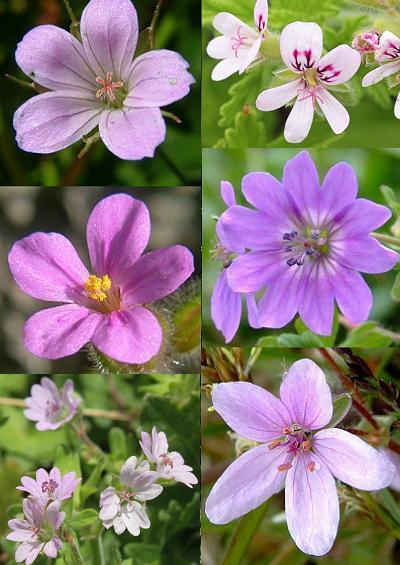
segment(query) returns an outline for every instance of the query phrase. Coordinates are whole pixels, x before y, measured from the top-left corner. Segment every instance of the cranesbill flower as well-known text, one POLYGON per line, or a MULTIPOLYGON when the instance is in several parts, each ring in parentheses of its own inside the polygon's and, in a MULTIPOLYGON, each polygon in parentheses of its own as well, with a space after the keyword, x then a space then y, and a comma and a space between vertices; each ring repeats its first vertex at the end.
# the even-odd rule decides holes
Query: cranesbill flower
MULTIPOLYGON (((379 47, 375 51, 375 58, 376 62, 380 63, 380 66, 370 72, 363 78, 362 84, 365 88, 379 82, 383 79, 391 76, 392 75, 396 75, 396 83, 399 84, 400 62, 400 38, 388 31, 385 31, 382 35, 379 42, 379 47)), ((394 111, 396 118, 400 119, 400 92, 396 100, 394 111)))
POLYGON ((41 468, 36 471, 36 480, 25 475, 21 479, 22 486, 15 487, 19 490, 27 492, 38 502, 44 507, 51 501, 56 501, 61 502, 71 497, 81 481, 81 478, 76 478, 76 472, 71 472, 61 475, 60 471, 57 467, 53 467, 49 474, 45 469, 41 468))
POLYGON ((322 29, 315 23, 295 22, 288 25, 283 29, 280 40, 281 56, 286 66, 293 74, 293 80, 280 86, 263 91, 258 97, 256 103, 257 108, 262 111, 273 111, 296 99, 285 125, 284 136, 288 143, 300 143, 306 138, 311 128, 315 111, 318 104, 334 133, 340 134, 348 127, 350 118, 346 108, 329 92, 329 88, 347 82, 357 71, 361 62, 361 57, 358 51, 346 45, 340 45, 321 57, 323 46, 322 29))
POLYGON ((35 427, 40 431, 57 429, 69 421, 76 415, 78 407, 81 402, 80 398, 74 395, 74 386, 72 380, 67 380, 60 391, 51 379, 44 377, 40 380, 40 385, 36 384, 31 387, 31 396, 25 399, 25 403, 27 407, 24 411, 24 415, 29 419, 37 422, 35 427))
POLYGON ((344 316, 354 324, 367 320, 374 299, 369 288, 359 273, 381 273, 391 270, 398 260, 398 254, 380 244, 370 233, 384 224, 391 216, 390 209, 361 198, 357 199, 358 184, 354 171, 346 162, 339 163, 329 170, 321 186, 315 165, 307 152, 302 152, 286 163, 281 183, 268 173, 250 173, 242 180, 242 190, 245 197, 256 210, 238 206, 229 208, 220 218, 226 239, 251 251, 237 257, 227 271, 228 283, 235 292, 257 292, 267 287, 267 291, 258 303, 258 322, 260 327, 281 328, 290 322, 297 313, 312 331, 322 335, 331 335, 335 301, 344 316))
POLYGON ((142 503, 155 498, 163 491, 162 485, 154 484, 158 477, 157 473, 150 470, 149 462, 145 461, 138 463, 137 457, 130 457, 124 464, 121 470, 120 481, 124 485, 121 490, 117 490, 113 487, 109 487, 102 492, 100 496, 100 506, 101 508, 99 516, 103 524, 106 529, 113 527, 115 532, 120 536, 127 528, 131 535, 136 536, 140 534, 140 529, 148 529, 151 524, 145 509, 142 503))
POLYGON ((165 140, 166 132, 165 123, 160 108, 187 96, 194 79, 187 71, 188 63, 177 53, 167 50, 155 50, 144 53, 133 60, 138 40, 138 24, 136 10, 130 0, 91 0, 84 9, 80 24, 82 43, 64 30, 52 25, 41 25, 31 30, 17 47, 16 62, 28 77, 50 91, 31 98, 16 111, 14 121, 17 142, 20 148, 29 152, 46 154, 55 152, 69 146, 88 134, 98 126, 100 137, 111 152, 123 159, 136 160, 153 156, 156 147, 165 140))
POLYGON ((192 485, 197 484, 198 480, 192 472, 193 469, 189 466, 184 464, 184 459, 177 451, 169 452, 169 448, 168 441, 164 432, 158 432, 154 425, 151 435, 146 432, 141 432, 141 438, 140 445, 144 453, 150 462, 156 464, 156 470, 159 478, 185 483, 184 484, 192 489, 192 485))
POLYGON ((58 551, 64 545, 57 534, 65 518, 65 513, 59 511, 60 505, 59 501, 53 501, 44 509, 35 499, 25 498, 23 502, 24 519, 12 519, 7 523, 12 531, 7 536, 8 540, 19 542, 15 555, 15 561, 20 562, 25 561, 26 565, 31 565, 40 554, 44 554, 48 557, 56 559, 58 551))
POLYGON ((162 344, 162 328, 157 318, 147 305, 174 292, 193 273, 193 256, 187 248, 177 245, 147 253, 142 255, 150 237, 150 219, 148 209, 142 202, 124 194, 115 194, 100 201, 91 213, 87 227, 87 240, 92 269, 91 274, 80 260, 74 247, 64 236, 56 233, 35 233, 15 243, 9 254, 9 265, 15 281, 24 292, 38 299, 64 304, 34 314, 25 324, 22 337, 23 343, 27 350, 40 357, 54 359, 73 354, 90 341, 104 354, 122 363, 145 363, 157 354, 162 344))
POLYGON ((207 47, 207 52, 210 57, 221 60, 214 69, 211 76, 213 80, 218 81, 226 78, 238 71, 240 75, 248 68, 250 64, 258 58, 261 44, 265 36, 268 16, 268 0, 256 0, 254 11, 255 30, 230 13, 224 12, 217 14, 213 21, 213 25, 216 30, 224 34, 211 40, 207 47))
POLYGON ((261 443, 237 458, 215 483, 206 502, 206 514, 212 523, 225 524, 247 513, 260 505, 274 494, 285 488, 285 512, 289 531, 297 546, 305 553, 318 556, 326 554, 332 546, 337 533, 339 518, 339 505, 335 482, 335 478, 357 489, 372 491, 387 487, 393 479, 394 467, 382 454, 356 436, 342 429, 328 427, 333 411, 331 392, 321 369, 312 360, 304 359, 294 363, 280 386, 280 400, 259 386, 244 382, 233 382, 214 385, 212 399, 214 408, 231 428, 242 437, 261 443))

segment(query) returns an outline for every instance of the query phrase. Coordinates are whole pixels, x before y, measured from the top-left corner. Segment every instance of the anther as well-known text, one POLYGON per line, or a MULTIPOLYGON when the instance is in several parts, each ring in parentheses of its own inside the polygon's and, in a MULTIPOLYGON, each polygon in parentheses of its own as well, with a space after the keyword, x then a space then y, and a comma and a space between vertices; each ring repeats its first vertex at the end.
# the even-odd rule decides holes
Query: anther
POLYGON ((293 265, 297 264, 297 259, 294 257, 291 258, 287 260, 287 265, 290 266, 295 266, 293 265))
POLYGON ((287 463, 286 464, 282 464, 277 467, 278 471, 281 472, 288 471, 292 466, 291 464, 287 463))
POLYGON ((103 88, 99 88, 96 93, 96 98, 107 97, 112 102, 114 102, 116 98, 114 92, 115 89, 122 88, 125 84, 121 81, 113 82, 113 76, 112 72, 107 72, 105 80, 99 76, 96 77, 96 82, 103 88))
POLYGON ((308 451, 311 449, 311 445, 310 441, 306 440, 303 440, 301 444, 301 449, 303 452, 308 451))
POLYGON ((278 438, 277 440, 274 440, 267 445, 269 446, 267 446, 269 450, 275 449, 277 447, 281 444, 281 442, 278 438))
POLYGON ((283 234, 283 240, 291 241, 295 239, 295 238, 298 234, 298 232, 294 230, 290 231, 292 232, 287 232, 283 234))
POLYGON ((314 472, 316 469, 316 463, 313 461, 311 461, 306 464, 306 469, 311 472, 314 472))

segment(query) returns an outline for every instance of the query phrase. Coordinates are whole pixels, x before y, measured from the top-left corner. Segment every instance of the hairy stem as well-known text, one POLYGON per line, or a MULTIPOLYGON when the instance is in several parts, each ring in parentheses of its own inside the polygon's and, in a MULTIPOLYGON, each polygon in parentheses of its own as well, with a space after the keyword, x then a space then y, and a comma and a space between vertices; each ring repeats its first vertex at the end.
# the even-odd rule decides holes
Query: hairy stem
POLYGON ((155 48, 155 28, 159 18, 161 10, 163 0, 158 0, 156 7, 153 14, 152 20, 150 24, 149 28, 150 46, 152 50, 155 48))
POLYGON ((371 234, 374 238, 383 243, 387 243, 387 244, 397 248, 400 249, 400 238, 395 237, 387 234, 383 234, 375 232, 371 233, 371 234))
POLYGON ((68 530, 64 532, 65 540, 69 545, 70 545, 75 564, 78 565, 85 565, 84 561, 82 557, 78 546, 71 531, 68 530))
POLYGON ((70 4, 69 0, 63 0, 64 4, 70 18, 73 25, 77 25, 78 23, 78 21, 76 17, 70 4))

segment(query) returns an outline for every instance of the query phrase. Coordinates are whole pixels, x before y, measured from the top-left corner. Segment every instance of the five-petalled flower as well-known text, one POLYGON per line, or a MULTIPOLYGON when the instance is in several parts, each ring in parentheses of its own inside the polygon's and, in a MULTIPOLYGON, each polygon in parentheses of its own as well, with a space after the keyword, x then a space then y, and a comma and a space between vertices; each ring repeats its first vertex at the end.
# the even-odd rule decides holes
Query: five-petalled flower
POLYGON ((21 477, 21 486, 15 487, 19 490, 27 492, 42 506, 46 507, 49 502, 54 501, 61 502, 71 497, 74 492, 81 481, 81 478, 76 478, 76 472, 69 472, 62 476, 58 467, 53 467, 48 474, 45 469, 41 468, 36 471, 36 480, 27 476, 21 477))

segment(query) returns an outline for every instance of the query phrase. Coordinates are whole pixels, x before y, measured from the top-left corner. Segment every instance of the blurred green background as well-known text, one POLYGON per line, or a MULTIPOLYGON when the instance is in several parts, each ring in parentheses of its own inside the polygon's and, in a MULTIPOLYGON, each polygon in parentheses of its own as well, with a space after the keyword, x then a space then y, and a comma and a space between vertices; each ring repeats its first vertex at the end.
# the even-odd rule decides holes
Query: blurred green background
MULTIPOLYGON (((215 329, 210 316, 210 298, 221 264, 211 259, 211 251, 215 244, 215 216, 219 216, 225 209, 225 205, 220 196, 220 180, 232 181, 239 203, 246 204, 240 189, 242 177, 247 173, 255 171, 268 171, 280 180, 284 163, 298 153, 299 149, 258 149, 246 150, 236 149, 218 150, 204 149, 203 154, 203 339, 205 344, 224 344, 224 337, 215 329)), ((381 185, 389 185, 400 198, 400 150, 394 149, 353 149, 341 150, 333 148, 329 150, 309 150, 319 172, 321 180, 331 166, 341 161, 346 161, 355 169, 359 183, 359 196, 370 199, 378 203, 385 203, 380 189, 381 185)), ((400 330, 400 304, 391 300, 391 291, 396 275, 394 271, 378 275, 364 275, 374 294, 374 305, 369 319, 378 321, 386 328, 396 331, 400 330)), ((241 326, 231 345, 252 346, 262 336, 278 335, 284 331, 293 331, 294 325, 287 326, 284 330, 251 330, 244 316, 241 326)), ((386 233, 394 222, 392 219, 385 227, 386 233)))
MULTIPOLYGON (((107 454, 107 469, 98 480, 95 491, 87 500, 84 507, 99 510, 99 494, 111 480, 110 470, 117 475, 124 461, 132 455, 140 455, 141 451, 138 441, 141 430, 150 432, 153 425, 166 433, 171 451, 176 450, 182 454, 187 464, 193 467, 195 475, 199 477, 200 470, 199 375, 153 375, 107 376, 91 374, 73 376, 75 389, 83 399, 84 408, 108 410, 131 414, 131 421, 121 422, 99 417, 84 417, 89 437, 107 454), (184 422, 184 428, 177 429, 176 421, 184 422)), ((22 475, 30 474, 40 467, 51 469, 64 445, 70 445, 69 432, 67 426, 52 432, 39 432, 32 421, 26 419, 21 408, 1 406, 1 400, 5 398, 23 399, 28 396, 32 385, 39 382, 39 376, 19 375, 0 375, 0 563, 10 565, 15 563, 13 557, 16 544, 5 540, 10 513, 19 509, 23 494, 16 489, 22 475)), ((105 564, 118 563, 111 558, 119 547, 124 565, 197 565, 199 561, 199 499, 198 486, 191 489, 180 483, 164 490, 158 498, 148 503, 147 510, 153 526, 148 530, 143 530, 138 538, 126 533, 118 537, 112 530, 102 532, 105 564)), ((81 542, 81 551, 86 565, 101 565, 93 553, 93 543, 90 530, 82 530, 79 537, 89 540, 81 542)), ((98 462, 81 453, 81 474, 84 485, 98 462)), ((67 375, 53 375, 54 380, 58 387, 67 379, 67 375)), ((55 561, 40 557, 35 563, 42 565, 55 561)), ((56 560, 57 565, 64 565, 64 560, 56 560)))
MULTIPOLYGON (((81 142, 53 155, 44 156, 23 152, 16 144, 12 121, 15 110, 31 96, 32 92, 5 78, 6 73, 24 80, 24 75, 15 62, 15 51, 18 43, 31 28, 41 24, 52 24, 68 29, 70 23, 62 0, 0 0, 0 85, 0 185, 41 185, 46 186, 67 185, 97 185, 154 186, 199 185, 201 152, 200 135, 200 70, 201 50, 200 27, 200 5, 198 0, 164 0, 159 21, 156 30, 156 48, 167 48, 179 52, 190 64, 190 71, 197 80, 187 97, 166 108, 182 119, 181 126, 167 118, 167 139, 159 148, 154 159, 145 159, 141 161, 123 161, 108 151, 102 142, 97 142, 83 158, 76 159, 83 146, 81 142)), ((149 25, 157 0, 135 0, 134 4, 138 12, 140 31, 149 25)), ((84 0, 69 0, 74 12, 78 18, 88 2, 84 0)))
MULTIPOLYGON (((90 365, 85 351, 57 361, 47 361, 34 356, 23 348, 20 337, 23 324, 30 315, 46 307, 50 307, 51 303, 40 302, 23 293, 15 284, 8 270, 7 256, 14 242, 36 231, 53 232, 61 233, 73 242, 84 264, 89 266, 86 242, 86 226, 89 215, 96 204, 104 197, 112 193, 125 192, 142 201, 149 207, 152 225, 150 241, 147 251, 176 244, 186 245, 195 256, 196 273, 198 278, 201 259, 200 238, 200 189, 188 187, 180 188, 149 188, 115 189, 92 187, 47 188, 29 187, 0 187, 0 354, 1 368, 3 372, 52 373, 90 371, 90 365)), ((198 371, 198 356, 188 363, 197 367, 187 372, 198 371)))

